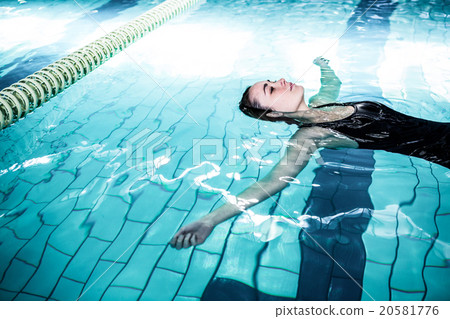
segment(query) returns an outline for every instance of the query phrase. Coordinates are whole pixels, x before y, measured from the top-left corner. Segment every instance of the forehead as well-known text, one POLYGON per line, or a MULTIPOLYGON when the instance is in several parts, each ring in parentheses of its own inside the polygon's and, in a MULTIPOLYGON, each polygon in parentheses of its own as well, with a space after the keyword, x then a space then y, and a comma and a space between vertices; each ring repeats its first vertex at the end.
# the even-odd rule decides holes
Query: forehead
POLYGON ((254 99, 259 97, 262 95, 264 95, 264 84, 267 82, 265 81, 261 81, 256 83, 250 88, 249 95, 251 99, 254 99))

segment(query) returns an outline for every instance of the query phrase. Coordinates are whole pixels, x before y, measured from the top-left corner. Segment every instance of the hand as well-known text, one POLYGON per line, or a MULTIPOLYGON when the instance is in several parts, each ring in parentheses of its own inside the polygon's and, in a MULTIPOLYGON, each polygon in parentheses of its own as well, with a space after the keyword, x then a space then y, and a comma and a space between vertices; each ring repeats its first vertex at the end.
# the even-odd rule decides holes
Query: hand
POLYGON ((170 243, 171 246, 177 249, 186 248, 197 245, 202 244, 210 234, 214 227, 211 223, 203 219, 199 220, 181 228, 174 236, 171 240, 170 243))
POLYGON ((318 57, 316 58, 315 58, 313 62, 314 64, 319 66, 321 67, 328 66, 329 60, 322 57, 318 57))

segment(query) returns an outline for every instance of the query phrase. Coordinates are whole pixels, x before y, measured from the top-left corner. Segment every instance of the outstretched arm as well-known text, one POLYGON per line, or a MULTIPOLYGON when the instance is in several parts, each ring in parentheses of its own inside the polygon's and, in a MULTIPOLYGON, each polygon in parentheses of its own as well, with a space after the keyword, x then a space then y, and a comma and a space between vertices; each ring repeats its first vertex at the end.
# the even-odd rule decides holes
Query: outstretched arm
POLYGON ((320 147, 357 147, 354 142, 346 138, 336 136, 330 130, 317 127, 299 129, 291 139, 283 158, 275 166, 264 178, 253 184, 238 195, 235 203, 227 203, 195 222, 181 228, 174 236, 170 242, 170 244, 178 249, 185 248, 195 245, 202 244, 210 234, 215 226, 274 195, 283 189, 288 185, 286 177, 296 177, 299 173, 307 164, 313 152, 320 147))
POLYGON ((310 98, 309 103, 309 107, 316 107, 324 104, 331 103, 335 102, 339 95, 340 87, 342 83, 328 64, 329 60, 319 57, 314 60, 313 63, 319 66, 321 71, 321 88, 317 94, 310 98))

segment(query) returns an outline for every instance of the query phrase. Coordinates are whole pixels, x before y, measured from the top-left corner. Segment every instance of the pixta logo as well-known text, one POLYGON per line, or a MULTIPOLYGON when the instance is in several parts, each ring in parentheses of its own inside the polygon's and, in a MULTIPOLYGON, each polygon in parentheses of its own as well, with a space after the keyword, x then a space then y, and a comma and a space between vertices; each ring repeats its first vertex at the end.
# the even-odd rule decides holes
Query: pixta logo
MULTIPOLYGON (((311 156, 315 158, 316 162, 321 165, 325 164, 318 151, 316 153, 317 147, 314 141, 309 139, 296 140, 290 139, 259 139, 256 141, 243 140, 231 138, 230 139, 204 138, 202 139, 191 139, 192 147, 187 157, 192 159, 192 166, 196 167, 204 162, 209 162, 222 163, 228 166, 240 165, 252 162, 257 162, 261 165, 305 165, 309 160, 311 156), (271 156, 268 162, 264 158, 270 153, 271 156), (276 153, 272 149, 277 149, 276 153)), ((168 142, 172 139, 166 135, 146 128, 133 136, 126 143, 127 154, 126 165, 129 167, 134 167, 138 170, 144 170, 147 174, 154 175, 156 169, 170 161, 171 156, 175 150, 175 146, 170 146, 168 142)), ((182 143, 190 143, 190 141, 186 141, 182 143)))
POLYGON ((138 170, 143 170, 148 174, 153 175, 156 169, 170 160, 170 157, 174 150, 167 142, 171 139, 171 137, 158 132, 156 132, 146 128, 130 138, 126 143, 127 156, 126 165, 130 167, 134 167, 138 170))
POLYGON ((317 146, 314 140, 308 139, 297 140, 293 139, 281 139, 277 138, 265 139, 259 139, 256 141, 244 141, 236 139, 225 139, 206 138, 202 139, 193 139, 192 156, 193 166, 199 165, 205 161, 223 161, 228 166, 241 165, 244 160, 247 163, 254 161, 260 163, 260 165, 271 165, 275 164, 284 165, 305 165, 312 155, 318 164, 323 165, 324 162, 317 150, 317 146), (266 162, 264 158, 268 153, 272 154, 272 160, 266 162), (279 150, 274 157, 273 149, 279 150), (241 149, 240 153, 237 149, 241 149))

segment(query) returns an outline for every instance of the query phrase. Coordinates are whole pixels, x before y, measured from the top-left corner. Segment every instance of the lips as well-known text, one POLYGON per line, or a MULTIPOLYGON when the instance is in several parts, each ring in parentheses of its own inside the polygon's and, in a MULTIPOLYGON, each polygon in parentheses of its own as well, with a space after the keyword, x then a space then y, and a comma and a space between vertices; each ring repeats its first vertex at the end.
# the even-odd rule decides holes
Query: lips
POLYGON ((281 79, 282 86, 289 86, 290 91, 292 91, 294 86, 295 86, 295 84, 291 82, 287 82, 285 79, 281 79))

